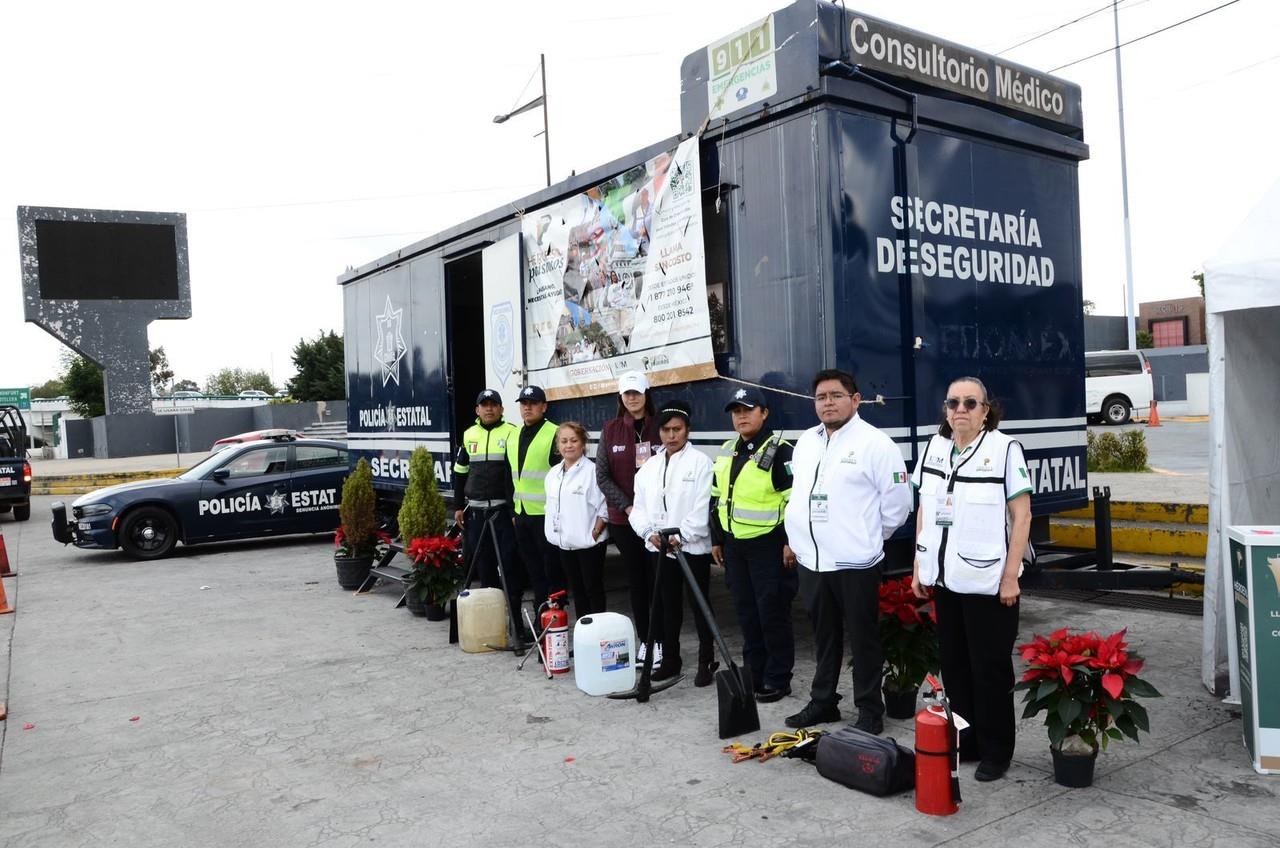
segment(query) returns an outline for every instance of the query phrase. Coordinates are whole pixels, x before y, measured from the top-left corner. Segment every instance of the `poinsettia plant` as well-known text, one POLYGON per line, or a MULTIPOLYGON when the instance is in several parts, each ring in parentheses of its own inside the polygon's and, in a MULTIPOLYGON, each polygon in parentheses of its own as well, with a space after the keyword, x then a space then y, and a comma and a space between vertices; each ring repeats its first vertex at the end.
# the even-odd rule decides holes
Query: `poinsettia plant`
POLYGON ((928 673, 938 671, 939 655, 936 631, 936 614, 932 596, 922 599, 915 596, 911 588, 911 575, 903 578, 882 582, 879 591, 879 627, 885 665, 884 672, 885 688, 896 691, 910 691, 918 689, 928 673))
POLYGON ((344 558, 368 555, 379 560, 393 540, 390 534, 380 529, 373 530, 364 545, 360 546, 353 545, 349 540, 344 527, 339 526, 335 532, 334 540, 335 556, 344 558))
POLYGON ((416 592, 419 599, 424 602, 442 605, 458 590, 465 577, 465 564, 461 548, 461 537, 441 536, 413 538, 404 551, 412 561, 407 588, 408 592, 416 592))
POLYGON ((1161 696, 1154 686, 1137 676, 1144 664, 1143 658, 1130 650, 1125 639, 1127 628, 1104 637, 1094 632, 1072 633, 1064 627, 1046 637, 1038 635, 1017 649, 1029 667, 1015 688, 1025 690, 1023 719, 1045 712, 1045 722, 1052 747, 1070 753, 1090 753, 1126 736, 1138 742, 1139 731, 1150 732, 1148 713, 1136 698, 1161 696))

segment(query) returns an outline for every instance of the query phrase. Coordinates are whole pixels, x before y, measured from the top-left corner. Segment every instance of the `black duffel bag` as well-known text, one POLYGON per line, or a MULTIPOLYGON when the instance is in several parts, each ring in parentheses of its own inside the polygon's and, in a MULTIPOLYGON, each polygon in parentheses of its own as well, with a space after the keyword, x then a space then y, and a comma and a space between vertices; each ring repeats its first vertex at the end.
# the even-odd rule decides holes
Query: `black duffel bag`
POLYGON ((909 790, 914 788, 915 753, 897 744, 892 738, 882 738, 857 729, 851 725, 836 731, 827 733, 819 739, 816 756, 817 770, 822 776, 851 788, 879 796, 886 796, 909 790))

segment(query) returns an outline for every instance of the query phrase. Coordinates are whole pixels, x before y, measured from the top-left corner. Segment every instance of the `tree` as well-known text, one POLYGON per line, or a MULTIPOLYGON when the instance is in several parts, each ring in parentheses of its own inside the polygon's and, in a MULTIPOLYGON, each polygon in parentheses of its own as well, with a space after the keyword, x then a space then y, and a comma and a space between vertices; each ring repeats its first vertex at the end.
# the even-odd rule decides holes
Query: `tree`
POLYGON ((173 386, 173 391, 199 391, 199 387, 196 382, 188 379, 183 379, 175 382, 173 386))
POLYGON ((1155 347, 1152 335, 1149 331, 1142 329, 1136 330, 1136 344, 1138 349, 1147 349, 1155 347))
POLYGON ((105 415, 105 397, 102 371, 97 364, 85 357, 67 353, 64 358, 65 372, 61 378, 72 409, 81 416, 87 418, 105 415))
POLYGON ((164 390, 173 379, 174 373, 169 364, 164 348, 162 346, 149 351, 150 377, 153 390, 157 392, 164 390))
POLYGON ((1200 295, 1203 299, 1205 296, 1205 276, 1204 272, 1199 272, 1192 275, 1192 279, 1197 283, 1200 291, 1200 295))
POLYGON ((346 397, 344 350, 343 338, 332 331, 327 333, 321 332, 313 342, 301 338, 293 350, 292 359, 298 373, 288 381, 287 387, 291 397, 299 401, 339 400, 346 397))
POLYGON ((255 389, 274 394, 276 389, 266 371, 250 371, 238 368, 224 368, 209 376, 206 381, 205 392, 212 395, 236 395, 245 390, 255 389))
POLYGON ((61 378, 53 378, 38 386, 31 387, 31 398, 57 398, 67 393, 63 382, 61 378))
POLYGON ((1083 313, 1086 315, 1093 315, 1096 309, 1096 303, 1092 300, 1086 298, 1083 302, 1083 313))
POLYGON ((444 535, 446 527, 446 514, 444 502, 438 490, 433 457, 425 447, 418 447, 411 453, 407 486, 398 515, 398 524, 401 537, 407 544, 411 539, 444 535))

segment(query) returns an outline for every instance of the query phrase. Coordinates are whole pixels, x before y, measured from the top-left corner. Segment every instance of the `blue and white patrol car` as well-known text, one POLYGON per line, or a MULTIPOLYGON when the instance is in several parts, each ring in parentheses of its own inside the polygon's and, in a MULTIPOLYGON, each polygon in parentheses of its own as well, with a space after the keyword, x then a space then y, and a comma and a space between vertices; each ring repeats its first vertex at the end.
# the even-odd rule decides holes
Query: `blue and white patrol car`
POLYGON ((346 444, 337 441, 281 437, 242 444, 215 454, 175 478, 142 481, 107 487, 80 497, 71 504, 70 515, 62 502, 53 503, 53 535, 57 541, 91 549, 121 549, 135 559, 153 559, 169 555, 179 540, 185 544, 291 534, 331 532, 338 526, 341 489, 349 468, 346 444))

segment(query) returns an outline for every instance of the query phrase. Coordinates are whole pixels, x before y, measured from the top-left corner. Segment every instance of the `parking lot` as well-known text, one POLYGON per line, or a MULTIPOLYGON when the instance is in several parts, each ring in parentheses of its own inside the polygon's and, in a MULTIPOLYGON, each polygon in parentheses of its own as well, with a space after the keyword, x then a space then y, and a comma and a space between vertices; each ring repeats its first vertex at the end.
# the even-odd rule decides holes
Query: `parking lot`
MULTIPOLYGON (((63 549, 48 537, 48 498, 37 498, 32 522, 0 524, 20 576, 5 581, 18 614, 0 618, 0 633, 12 635, 7 673, 9 714, 0 755, 0 841, 7 846, 304 846, 512 844, 537 838, 583 838, 601 846, 658 843, 700 845, 977 844, 1275 845, 1280 836, 1280 783, 1252 773, 1240 742, 1239 711, 1219 703, 1199 685, 1199 619, 1030 598, 1024 602, 1022 636, 1066 625, 1109 630, 1128 625, 1135 648, 1148 656, 1147 676, 1166 696, 1148 702, 1154 732, 1139 744, 1118 744, 1100 757, 1095 787, 1070 791, 1053 783, 1045 733, 1037 720, 1022 722, 1014 765, 1006 780, 980 785, 962 765, 964 801, 959 815, 936 819, 916 813, 911 794, 879 800, 825 781, 807 764, 789 760, 732 765, 715 736, 715 693, 683 683, 642 705, 584 696, 569 679, 545 680, 532 663, 518 674, 511 654, 466 655, 447 642, 447 624, 427 623, 395 608, 390 588, 359 599, 336 587, 329 542, 318 538, 190 548, 165 561, 136 564, 115 553, 63 549)), ((799 707, 812 670, 810 642, 799 640, 796 696, 760 707, 763 738, 799 707)), ((891 722, 887 733, 911 745, 910 722, 891 722)), ((716 608, 728 611, 728 596, 717 579, 716 608)), ((804 616, 796 606, 797 634, 808 634, 804 616)), ((624 609, 624 592, 613 591, 609 604, 624 609)), ((687 620, 686 649, 696 643, 687 620)))

